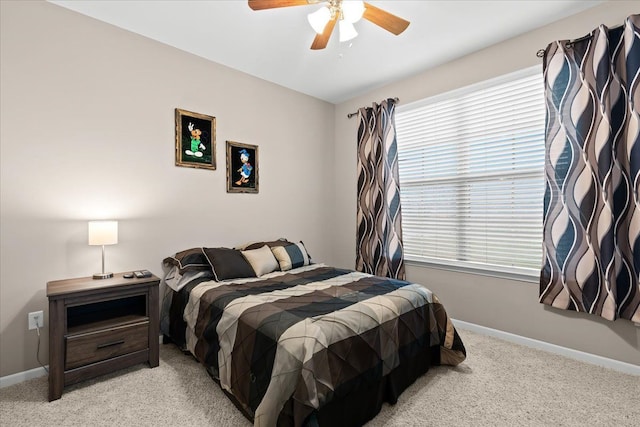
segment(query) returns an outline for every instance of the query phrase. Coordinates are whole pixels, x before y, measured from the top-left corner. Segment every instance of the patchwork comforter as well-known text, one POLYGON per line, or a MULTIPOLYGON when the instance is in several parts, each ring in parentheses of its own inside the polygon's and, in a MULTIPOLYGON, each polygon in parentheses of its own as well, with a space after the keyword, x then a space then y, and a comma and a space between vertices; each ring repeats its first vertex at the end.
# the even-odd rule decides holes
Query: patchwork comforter
POLYGON ((401 392, 432 365, 441 364, 457 365, 466 358, 465 348, 443 307, 434 294, 422 285, 316 264, 284 272, 278 271, 256 278, 217 282, 205 277, 194 280, 176 292, 168 289, 163 306, 163 332, 177 344, 187 349, 202 363, 234 402, 256 426, 293 425, 360 425, 376 415, 384 401, 394 403, 401 392))

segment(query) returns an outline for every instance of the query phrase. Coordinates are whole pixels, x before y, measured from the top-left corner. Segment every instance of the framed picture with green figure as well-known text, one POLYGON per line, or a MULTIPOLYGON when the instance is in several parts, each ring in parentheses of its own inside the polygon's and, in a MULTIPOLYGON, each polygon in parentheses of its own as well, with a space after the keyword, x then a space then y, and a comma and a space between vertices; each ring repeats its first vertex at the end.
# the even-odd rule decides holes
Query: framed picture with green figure
POLYGON ((176 144, 175 148, 176 154, 176 166, 209 169, 216 170, 215 143, 216 119, 211 116, 175 108, 176 144))

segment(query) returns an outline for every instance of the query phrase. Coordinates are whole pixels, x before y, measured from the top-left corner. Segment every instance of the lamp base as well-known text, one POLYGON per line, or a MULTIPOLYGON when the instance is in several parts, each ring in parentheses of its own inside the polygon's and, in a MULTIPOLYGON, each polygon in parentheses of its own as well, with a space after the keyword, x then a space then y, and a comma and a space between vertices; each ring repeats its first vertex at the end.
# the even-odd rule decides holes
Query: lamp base
POLYGON ((107 273, 97 273, 93 275, 93 279, 105 279, 113 277, 113 273, 109 272, 107 273))

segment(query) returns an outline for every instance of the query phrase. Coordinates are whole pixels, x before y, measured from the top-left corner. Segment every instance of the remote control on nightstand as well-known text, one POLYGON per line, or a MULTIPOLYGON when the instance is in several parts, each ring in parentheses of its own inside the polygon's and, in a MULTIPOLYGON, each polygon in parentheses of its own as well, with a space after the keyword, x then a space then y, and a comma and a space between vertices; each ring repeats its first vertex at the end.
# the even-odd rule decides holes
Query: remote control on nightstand
POLYGON ((143 270, 139 271, 135 271, 134 274, 136 278, 147 278, 152 276, 151 272, 147 270, 143 270))

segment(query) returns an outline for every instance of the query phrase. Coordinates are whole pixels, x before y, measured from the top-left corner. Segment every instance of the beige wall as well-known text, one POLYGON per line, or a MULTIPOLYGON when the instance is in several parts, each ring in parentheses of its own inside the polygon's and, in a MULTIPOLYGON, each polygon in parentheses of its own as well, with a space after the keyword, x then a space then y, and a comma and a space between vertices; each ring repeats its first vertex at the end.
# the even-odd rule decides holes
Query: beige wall
MULTIPOLYGON (((355 217, 355 119, 346 120, 346 114, 385 97, 398 96, 405 103, 539 63, 534 52, 554 39, 581 36, 601 22, 617 25, 632 11, 633 2, 612 2, 555 25, 550 26, 336 106, 302 95, 47 3, 0 1, 0 99, 0 377, 36 367, 36 331, 27 331, 27 312, 47 309, 45 283, 50 280, 88 275, 100 270, 100 249, 86 246, 86 220, 111 217, 120 220, 120 243, 107 248, 107 269, 117 271, 146 268, 161 275, 160 260, 175 251, 194 246, 232 245, 249 240, 282 236, 303 240, 316 259, 351 269, 354 265, 355 217), (174 167, 173 109, 177 107, 217 116, 217 172, 174 167), (260 195, 226 194, 224 140, 260 145, 260 195), (293 209, 281 208, 294 201, 293 209)), ((444 301, 452 317, 637 364, 640 333, 629 321, 605 322, 592 317, 549 309, 537 303, 537 285, 409 266, 409 279, 429 285, 444 301)), ((46 322, 40 360, 47 362, 46 322)))
MULTIPOLYGON (((355 259, 356 165, 356 146, 357 119, 347 119, 346 114, 389 97, 399 97, 401 105, 541 63, 534 54, 553 40, 581 37, 602 23, 611 26, 620 25, 628 15, 640 12, 637 1, 611 1, 580 14, 504 42, 404 80, 396 82, 336 106, 335 117, 335 200, 333 236, 334 261, 337 265, 353 268, 355 259)), ((538 284, 490 278, 478 275, 457 273, 411 265, 407 269, 408 279, 427 285, 439 296, 454 318, 634 364, 640 365, 640 328, 627 321, 609 322, 590 316, 547 308, 537 302, 538 284)))
MULTIPOLYGON (((87 246, 87 219, 113 218, 120 220, 119 244, 106 249, 107 270, 122 271, 145 268, 161 275, 161 260, 176 251, 195 246, 223 246, 279 236, 303 240, 315 259, 325 260, 332 250, 325 234, 329 196, 332 191, 333 105, 221 66, 49 3, 1 1, 1 157, 0 377, 36 367, 36 331, 27 331, 27 312, 43 309, 48 323, 45 283, 50 280, 89 275, 100 270, 100 248, 87 246), (175 107, 217 116, 217 171, 174 167, 174 111, 175 107), (225 140, 259 145, 260 194, 226 194, 225 140)), ((47 364, 48 345, 45 326, 40 359, 47 364)))

